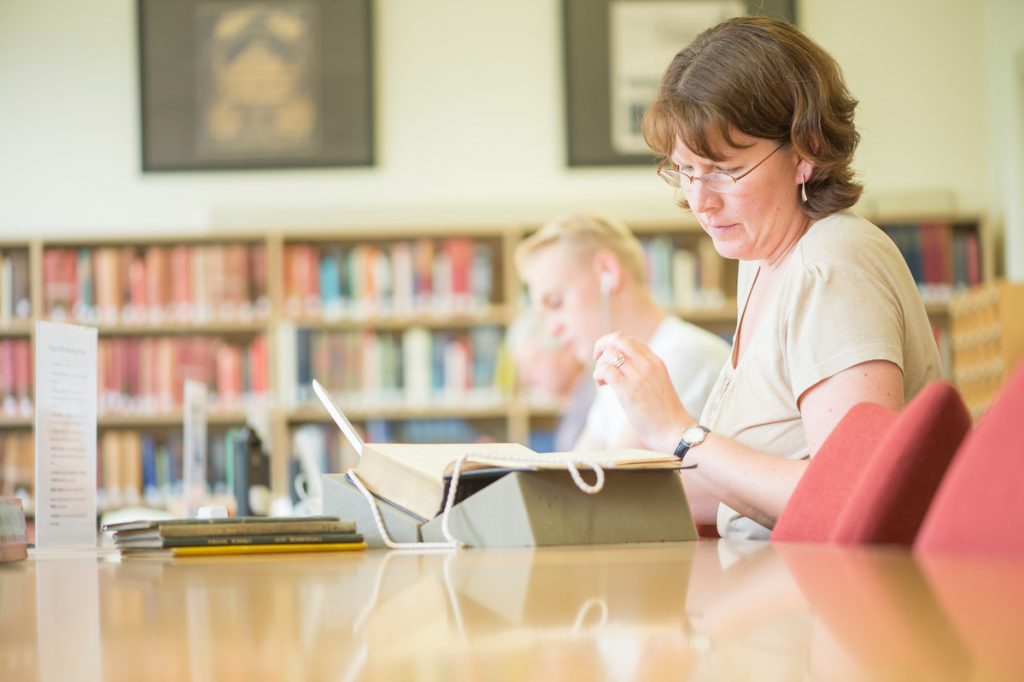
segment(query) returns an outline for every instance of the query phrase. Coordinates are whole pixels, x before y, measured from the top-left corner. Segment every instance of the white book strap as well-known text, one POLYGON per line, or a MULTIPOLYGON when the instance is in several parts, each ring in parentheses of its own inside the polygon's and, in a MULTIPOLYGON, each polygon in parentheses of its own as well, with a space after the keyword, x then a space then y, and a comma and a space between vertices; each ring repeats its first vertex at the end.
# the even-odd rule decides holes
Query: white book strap
MULTIPOLYGON (((392 539, 385 528, 381 515, 374 498, 354 470, 348 470, 347 476, 367 501, 375 524, 382 540, 387 548, 401 550, 405 549, 426 550, 446 550, 463 548, 465 544, 453 536, 449 527, 449 514, 454 505, 462 466, 471 455, 466 454, 459 457, 455 462, 451 481, 442 514, 442 533, 446 542, 397 542, 392 539)), ((581 491, 588 494, 596 494, 602 490, 605 480, 604 470, 596 463, 582 460, 579 462, 567 461, 566 466, 574 482, 581 491), (583 464, 595 472, 595 482, 591 484, 585 483, 576 464, 583 464)))

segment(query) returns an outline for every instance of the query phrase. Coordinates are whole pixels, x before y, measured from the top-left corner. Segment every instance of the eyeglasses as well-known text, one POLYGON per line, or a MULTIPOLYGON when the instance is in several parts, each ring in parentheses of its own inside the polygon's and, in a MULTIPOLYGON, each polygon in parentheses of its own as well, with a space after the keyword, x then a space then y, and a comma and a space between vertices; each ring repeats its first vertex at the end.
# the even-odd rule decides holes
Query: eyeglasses
POLYGON ((666 167, 664 164, 658 168, 657 173, 671 187, 685 191, 691 191, 695 189, 698 181, 708 190, 716 193, 727 194, 735 191, 739 181, 754 171, 786 144, 784 142, 759 161, 750 169, 738 176, 720 172, 710 172, 698 177, 684 173, 676 169, 666 167))

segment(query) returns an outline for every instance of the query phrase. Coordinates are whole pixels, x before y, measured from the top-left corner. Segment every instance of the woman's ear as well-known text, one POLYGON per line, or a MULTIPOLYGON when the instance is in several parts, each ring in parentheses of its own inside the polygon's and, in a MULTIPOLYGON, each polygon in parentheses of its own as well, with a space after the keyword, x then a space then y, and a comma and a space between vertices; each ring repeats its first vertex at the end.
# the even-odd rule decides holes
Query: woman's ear
POLYGON ((797 172, 795 180, 798 185, 808 181, 811 179, 816 165, 813 162, 806 159, 800 159, 797 165, 797 172))

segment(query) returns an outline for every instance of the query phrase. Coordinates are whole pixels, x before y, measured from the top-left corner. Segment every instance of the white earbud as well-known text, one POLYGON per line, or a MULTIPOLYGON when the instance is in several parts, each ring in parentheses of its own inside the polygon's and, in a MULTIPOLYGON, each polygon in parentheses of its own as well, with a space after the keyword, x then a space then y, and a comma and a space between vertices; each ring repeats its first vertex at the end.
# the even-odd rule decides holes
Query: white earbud
POLYGON ((602 323, 605 333, 611 332, 611 315, 609 298, 614 283, 613 276, 611 272, 604 271, 600 273, 599 284, 602 323))

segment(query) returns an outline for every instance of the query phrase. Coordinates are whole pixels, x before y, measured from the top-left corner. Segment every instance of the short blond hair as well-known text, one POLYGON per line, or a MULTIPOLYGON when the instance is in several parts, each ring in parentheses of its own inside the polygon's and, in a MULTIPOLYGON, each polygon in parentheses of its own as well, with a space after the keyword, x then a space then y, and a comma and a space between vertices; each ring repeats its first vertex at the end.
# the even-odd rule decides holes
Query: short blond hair
POLYGON ((518 244, 514 254, 515 265, 522 279, 531 257, 542 249, 555 244, 564 244, 575 252, 581 259, 591 257, 599 250, 606 249, 617 256, 625 273, 636 282, 642 284, 646 282, 646 269, 644 252, 640 243, 627 226, 622 222, 594 215, 584 214, 574 214, 549 222, 518 244))

